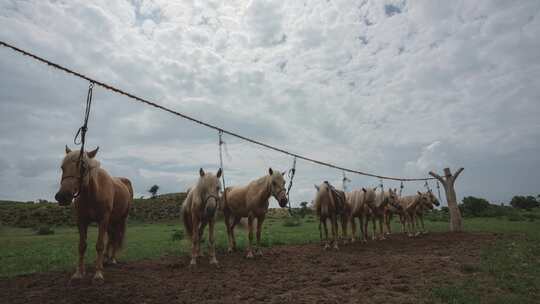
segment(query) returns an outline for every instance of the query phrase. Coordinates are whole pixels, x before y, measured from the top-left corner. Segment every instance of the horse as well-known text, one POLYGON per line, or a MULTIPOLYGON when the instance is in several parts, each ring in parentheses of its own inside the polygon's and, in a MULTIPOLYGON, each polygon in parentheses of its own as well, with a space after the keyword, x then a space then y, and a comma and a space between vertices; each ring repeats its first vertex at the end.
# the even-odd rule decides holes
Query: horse
POLYGON ((391 189, 387 191, 382 190, 382 191, 376 193, 375 199, 372 204, 368 204, 370 208, 369 216, 371 217, 372 221, 373 232, 372 239, 374 240, 379 239, 384 240, 385 238, 383 231, 383 223, 385 220, 385 213, 389 205, 396 205, 398 198, 396 193, 391 189), (376 224, 377 220, 379 224, 379 234, 377 237, 376 228, 376 224))
POLYGON ((356 222, 356 218, 360 219, 359 220, 360 226, 360 230, 363 242, 367 242, 367 229, 368 221, 370 210, 370 205, 373 205, 374 201, 375 201, 376 193, 374 188, 363 188, 360 190, 354 190, 346 194, 346 202, 350 211, 349 215, 349 219, 351 224, 351 242, 354 242, 357 237, 356 222))
POLYGON ((278 201, 280 207, 286 208, 288 201, 285 185, 284 172, 275 171, 269 168, 268 174, 251 182, 247 185, 243 186, 226 187, 223 199, 223 211, 228 238, 228 252, 230 253, 236 250, 236 242, 234 234, 234 228, 244 216, 248 218, 248 237, 249 239, 246 258, 254 258, 252 245, 253 239, 253 220, 257 219, 256 242, 256 254, 262 257, 262 251, 260 247, 260 242, 262 227, 269 205, 268 199, 272 196, 278 201))
POLYGON ((92 222, 98 222, 98 235, 96 245, 97 256, 96 261, 96 271, 92 281, 99 284, 104 283, 103 269, 104 257, 112 264, 116 264, 116 255, 122 246, 126 231, 126 224, 130 207, 133 201, 133 189, 129 179, 121 177, 111 177, 95 158, 99 148, 88 152, 73 151, 66 145, 64 158, 61 165, 62 173, 60 184, 60 188, 54 197, 60 205, 66 206, 70 204, 75 197, 74 204, 79 235, 79 256, 76 271, 72 276, 72 280, 82 279, 85 274, 84 258, 87 245, 87 233, 88 225, 92 222), (107 233, 108 238, 106 251, 104 241, 107 233))
POLYGON ((416 209, 418 205, 426 203, 427 197, 422 193, 419 190, 416 195, 412 195, 400 197, 398 201, 403 210, 402 216, 400 218, 403 231, 407 230, 408 237, 411 237, 415 235, 416 227, 415 228, 416 213, 416 209))
POLYGON ((425 229, 424 222, 423 218, 425 211, 434 209, 434 206, 440 206, 440 204, 438 200, 433 194, 430 189, 423 195, 428 197, 426 198, 428 199, 424 200, 423 199, 423 203, 417 206, 416 209, 416 226, 420 226, 418 222, 419 219, 421 225, 421 229, 420 233, 422 234, 426 234, 427 232, 425 229))
POLYGON ((192 251, 190 265, 197 265, 197 259, 200 255, 200 245, 206 224, 209 224, 209 236, 208 241, 210 264, 219 264, 216 258, 215 247, 214 231, 216 216, 216 212, 219 208, 220 200, 219 194, 221 189, 221 184, 219 180, 223 170, 220 168, 215 175, 211 173, 205 173, 201 167, 199 173, 200 176, 195 186, 188 190, 188 194, 183 203, 181 212, 182 214, 184 229, 191 240, 192 244, 192 251))
MULTIPOLYGON (((328 241, 328 237, 327 220, 330 219, 333 240, 332 241, 334 249, 339 249, 338 242, 338 224, 337 219, 341 214, 342 219, 347 216, 343 214, 346 207, 346 196, 344 192, 336 189, 327 181, 324 181, 320 186, 314 185, 317 192, 314 202, 314 207, 319 218, 319 230, 322 238, 321 223, 323 227, 326 241, 325 246, 325 250, 330 248, 330 245, 328 241)), ((344 236, 346 236, 346 221, 347 220, 342 220, 342 228, 344 232, 344 236)))
POLYGON ((399 214, 400 218, 401 219, 403 215, 403 209, 399 203, 399 196, 397 196, 397 190, 398 189, 394 188, 393 192, 396 196, 394 201, 390 200, 388 204, 385 209, 384 214, 385 234, 389 236, 392 232, 391 227, 391 221, 394 214, 399 214))

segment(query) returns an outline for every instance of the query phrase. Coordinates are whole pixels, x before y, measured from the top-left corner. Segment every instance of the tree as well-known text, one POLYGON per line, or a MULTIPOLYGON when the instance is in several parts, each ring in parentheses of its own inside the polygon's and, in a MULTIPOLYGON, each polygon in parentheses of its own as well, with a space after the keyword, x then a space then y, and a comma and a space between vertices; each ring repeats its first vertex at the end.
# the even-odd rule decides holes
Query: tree
POLYGON ((514 196, 511 201, 510 204, 512 207, 516 208, 529 210, 536 207, 540 206, 539 200, 538 202, 534 196, 514 196))
POLYGON ((464 213, 469 215, 476 216, 481 216, 484 211, 488 209, 490 205, 488 201, 482 198, 472 197, 474 196, 468 196, 463 199, 463 209, 464 213))
POLYGON ((152 198, 156 198, 158 190, 159 190, 159 186, 158 185, 154 185, 147 191, 151 194, 152 198))
POLYGON ((443 186, 445 190, 447 200, 447 204, 449 208, 450 214, 450 231, 455 232, 461 232, 463 229, 463 224, 461 214, 457 202, 456 195, 454 187, 455 181, 464 169, 464 168, 458 169, 453 176, 449 168, 444 168, 444 178, 433 172, 429 172, 429 174, 439 180, 443 186))
POLYGON ((308 202, 304 201, 300 203, 300 208, 299 213, 302 218, 304 218, 309 212, 308 206, 308 202))

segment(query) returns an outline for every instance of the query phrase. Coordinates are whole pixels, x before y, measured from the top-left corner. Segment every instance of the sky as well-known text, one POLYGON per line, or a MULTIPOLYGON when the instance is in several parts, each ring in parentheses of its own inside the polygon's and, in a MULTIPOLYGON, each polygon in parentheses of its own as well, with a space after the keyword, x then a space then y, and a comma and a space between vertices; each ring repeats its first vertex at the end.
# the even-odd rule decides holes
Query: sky
MULTIPOLYGON (((354 169, 398 177, 426 177, 430 169, 442 174, 442 168, 465 168, 456 183, 458 197, 481 196, 495 203, 506 203, 515 195, 540 194, 540 1, 264 1, 72 0, 0 0, 0 39, 162 105, 241 134, 307 156, 354 169)), ((60 165, 66 143, 74 150, 73 138, 82 121, 88 83, 0 46, 0 199, 30 201, 38 198, 52 200, 60 182, 60 165)), ((199 168, 218 171, 218 133, 98 87, 95 87, 86 144, 89 149, 99 146, 98 160, 111 175, 131 178, 137 197, 143 196, 154 183, 160 186, 160 193, 183 191, 197 181, 199 168)), ((268 173, 268 167, 285 172, 292 166, 292 158, 225 135, 224 169, 227 186, 245 184, 268 173)), ((294 204, 314 199, 314 185, 328 180, 340 188, 343 172, 299 161, 291 195, 294 204)), ((348 173, 348 189, 378 185, 378 180, 348 173)), ((405 183, 404 194, 424 189, 423 182, 405 183)), ((397 182, 384 182, 385 187, 400 187, 397 182)))

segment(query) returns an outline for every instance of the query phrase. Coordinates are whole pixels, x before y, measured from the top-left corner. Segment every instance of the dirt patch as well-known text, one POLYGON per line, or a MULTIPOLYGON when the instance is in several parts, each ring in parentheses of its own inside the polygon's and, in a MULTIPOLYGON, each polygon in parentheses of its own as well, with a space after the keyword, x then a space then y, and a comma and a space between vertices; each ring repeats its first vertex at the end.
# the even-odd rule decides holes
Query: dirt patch
POLYGON ((441 280, 454 279, 464 276, 468 268, 479 263, 480 249, 497 238, 495 234, 443 233, 432 233, 412 240, 400 235, 394 235, 388 240, 363 244, 357 243, 341 246, 340 251, 323 251, 319 244, 274 247, 264 250, 265 255, 254 260, 246 260, 241 253, 218 256, 220 267, 215 269, 204 257, 195 269, 188 268, 189 257, 172 257, 123 264, 105 269, 105 285, 95 287, 91 282, 92 266, 84 280, 72 285, 68 284, 71 273, 63 272, 35 274, 0 280, 0 298, 3 303, 147 303, 238 303, 242 302, 293 303, 416 303, 427 288, 441 284, 441 280))

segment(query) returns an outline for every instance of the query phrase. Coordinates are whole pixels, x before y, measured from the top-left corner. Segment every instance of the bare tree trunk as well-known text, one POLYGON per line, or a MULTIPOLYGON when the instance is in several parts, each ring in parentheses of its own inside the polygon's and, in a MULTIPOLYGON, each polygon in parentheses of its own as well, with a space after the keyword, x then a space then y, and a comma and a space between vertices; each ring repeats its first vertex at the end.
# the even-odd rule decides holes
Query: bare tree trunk
POLYGON ((455 232, 459 232, 463 231, 463 226, 462 217, 457 203, 457 199, 455 191, 454 186, 455 181, 464 168, 459 168, 453 176, 449 168, 444 168, 444 178, 433 172, 429 172, 429 174, 439 180, 443 186, 445 190, 447 200, 447 204, 450 212, 450 231, 455 232))

